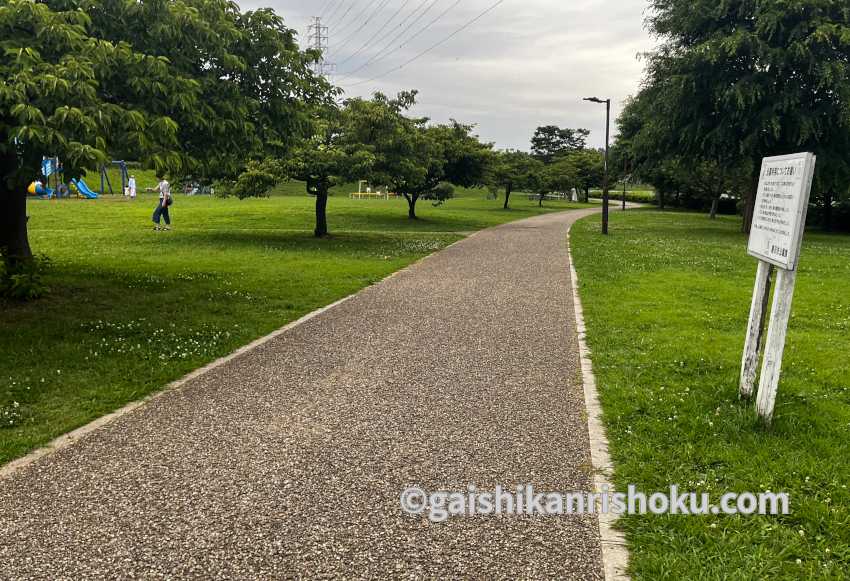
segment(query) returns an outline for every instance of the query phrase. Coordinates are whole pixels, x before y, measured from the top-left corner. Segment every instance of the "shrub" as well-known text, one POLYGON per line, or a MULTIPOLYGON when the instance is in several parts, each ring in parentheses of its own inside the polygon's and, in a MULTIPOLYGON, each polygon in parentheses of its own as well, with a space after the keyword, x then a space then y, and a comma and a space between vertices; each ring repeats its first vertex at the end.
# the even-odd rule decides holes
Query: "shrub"
POLYGON ((0 297, 23 301, 31 301, 43 297, 50 290, 43 280, 43 276, 50 266, 50 260, 47 256, 39 255, 27 261, 20 262, 12 266, 0 255, 0 297))
POLYGON ((273 160, 266 160, 262 162, 249 161, 245 170, 237 179, 231 188, 229 193, 236 196, 240 199, 244 199, 250 197, 268 197, 270 190, 282 181, 283 172, 280 164, 273 160))

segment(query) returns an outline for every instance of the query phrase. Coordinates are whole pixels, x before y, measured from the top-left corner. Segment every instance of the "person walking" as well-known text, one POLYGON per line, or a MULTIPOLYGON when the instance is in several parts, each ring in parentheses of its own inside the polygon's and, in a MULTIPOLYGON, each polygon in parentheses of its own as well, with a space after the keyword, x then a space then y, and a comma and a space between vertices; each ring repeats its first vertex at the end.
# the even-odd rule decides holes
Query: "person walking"
POLYGON ((129 196, 131 200, 135 200, 136 196, 136 179, 134 175, 129 176, 128 184, 129 196))
POLYGON ((154 230, 170 230, 170 223, 169 207, 173 202, 169 182, 163 177, 159 177, 160 180, 153 192, 159 192, 159 197, 158 204, 153 214, 152 219, 154 223, 154 230), (160 218, 164 219, 165 224, 164 228, 160 228, 160 218))

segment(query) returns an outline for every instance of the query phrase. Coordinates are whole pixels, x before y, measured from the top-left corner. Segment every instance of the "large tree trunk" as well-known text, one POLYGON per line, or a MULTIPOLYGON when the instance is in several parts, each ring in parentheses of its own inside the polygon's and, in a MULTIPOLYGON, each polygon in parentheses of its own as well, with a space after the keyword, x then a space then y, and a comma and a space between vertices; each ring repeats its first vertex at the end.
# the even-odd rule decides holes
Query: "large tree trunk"
POLYGON ((712 198, 712 200, 710 212, 710 219, 716 219, 717 212, 719 203, 719 196, 716 196, 712 198))
POLYGON ((512 192, 512 185, 510 182, 506 184, 505 189, 505 198, 503 208, 508 210, 509 206, 509 198, 512 192))
POLYGON ((16 181, 7 177, 15 171, 16 161, 13 156, 4 156, 0 161, 0 249, 8 265, 13 267, 18 264, 32 259, 32 252, 28 240, 26 206, 26 188, 21 185, 15 185, 16 181))
POLYGON ((583 197, 585 198, 584 201, 585 203, 589 203, 589 186, 585 186, 584 191, 585 196, 583 197))
POLYGON ((665 206, 665 193, 659 189, 658 193, 659 201, 659 208, 664 210, 665 206))
POLYGON ((408 218, 413 220, 418 219, 415 213, 415 208, 419 195, 417 194, 412 195, 404 194, 404 196, 408 203, 409 208, 408 211, 408 218))
POLYGON ((539 207, 542 207, 543 201, 545 195, 544 193, 540 193, 539 198, 539 207))
POLYGON ((317 237, 324 237, 328 235, 328 230, 326 212, 328 197, 328 191, 326 187, 320 187, 316 192, 316 202, 315 206, 316 216, 316 226, 313 234, 317 237))

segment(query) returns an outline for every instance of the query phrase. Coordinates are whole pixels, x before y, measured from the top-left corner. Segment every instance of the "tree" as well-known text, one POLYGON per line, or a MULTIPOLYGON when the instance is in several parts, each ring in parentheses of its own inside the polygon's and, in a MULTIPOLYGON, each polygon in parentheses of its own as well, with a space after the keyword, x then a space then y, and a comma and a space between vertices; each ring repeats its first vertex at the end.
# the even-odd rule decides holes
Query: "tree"
POLYGON ((536 179, 539 206, 541 206, 544 198, 546 194, 556 192, 566 192, 571 190, 577 184, 577 176, 573 165, 567 157, 551 164, 541 167, 537 174, 537 181, 536 179))
MULTIPOLYGON (((336 94, 327 82, 309 69, 312 53, 299 51, 294 32, 270 8, 241 13, 237 4, 229 0, 151 0, 143 2, 126 2, 118 0, 49 0, 55 3, 86 11, 92 15, 91 35, 114 43, 125 42, 136 52, 163 57, 172 75, 195 80, 200 94, 196 106, 189 111, 173 113, 185 166, 203 180, 235 178, 244 168, 247 160, 284 156, 296 137, 308 132, 311 112, 314 106, 332 100, 336 94)), ((122 100, 124 88, 138 80, 128 79, 120 67, 116 68, 104 82, 102 88, 122 100)), ((126 156, 133 159, 135 152, 129 151, 126 156)))
MULTIPOLYGON (((799 0, 793 3, 740 0, 719 3, 713 0, 654 0, 649 29, 665 42, 649 58, 642 107, 648 118, 646 125, 663 151, 693 159, 709 160, 724 168, 747 165, 752 169, 745 199, 743 230, 748 231, 752 220, 761 157, 803 150, 813 151, 823 160, 837 158, 850 130, 850 70, 847 56, 850 51, 850 12, 843 1, 799 0)), ((823 183, 847 182, 847 168, 845 164, 836 164, 820 171, 840 173, 840 179, 824 177, 823 183)))
POLYGON ((494 157, 492 149, 492 143, 482 143, 477 135, 473 134, 475 126, 461 123, 452 119, 449 124, 432 126, 427 129, 441 146, 444 160, 443 172, 445 181, 456 186, 470 188, 483 186, 487 183, 494 157))
POLYGON ((686 184, 692 197, 703 206, 709 206, 709 216, 712 220, 717 216, 719 202, 724 195, 736 199, 739 191, 746 189, 747 173, 740 168, 724 168, 712 161, 698 160, 687 165, 689 169, 686 184))
POLYGON ((553 125, 537 127, 531 141, 532 155, 546 164, 552 163, 557 158, 573 151, 584 149, 590 131, 586 129, 578 129, 562 128, 553 125))
POLYGON ((585 203, 589 202, 589 189, 592 187, 601 186, 604 174, 604 153, 598 150, 593 150, 585 149, 572 152, 567 155, 564 160, 570 173, 574 176, 574 182, 576 187, 584 192, 585 199, 585 203))
POLYGON ((506 151, 496 154, 491 170, 490 180, 492 185, 505 188, 505 195, 503 208, 508 210, 510 197, 514 189, 530 188, 532 183, 532 176, 538 172, 542 163, 527 153, 519 151, 506 151))
MULTIPOLYGON (((307 67, 313 55, 299 51, 292 32, 270 9, 241 13, 237 5, 226 0, 154 0, 134 3, 115 0, 10 0, 0 5, 0 47, 5 55, 0 63, 0 170, 0 216, 0 247, 10 262, 31 256, 26 230, 24 185, 36 175, 42 155, 61 157, 67 177, 75 177, 114 156, 138 160, 162 173, 197 172, 201 178, 234 178, 246 169, 246 162, 283 154, 309 124, 309 113, 316 105, 332 101, 334 90, 307 67)), ((248 167, 252 187, 258 185, 256 167, 248 167)))
POLYGON ((287 161, 287 172, 291 177, 306 182, 307 193, 316 197, 315 211, 316 223, 314 233, 316 237, 328 236, 327 213, 329 190, 336 185, 358 178, 368 173, 374 161, 372 154, 357 141, 350 138, 347 122, 349 115, 347 111, 341 111, 334 106, 328 106, 314 116, 312 135, 298 144, 292 151, 287 161))
POLYGON ((26 185, 37 175, 44 155, 61 157, 67 177, 74 177, 105 162, 110 147, 117 144, 133 145, 142 161, 161 170, 180 166, 181 160, 177 150, 176 123, 164 110, 182 114, 195 109, 198 85, 192 81, 170 75, 165 60, 134 52, 126 43, 112 44, 88 36, 89 17, 80 10, 54 11, 45 4, 24 0, 9 0, 0 5, 0 48, 4 55, 0 63, 0 228, 0 248, 8 265, 13 266, 32 257, 27 232, 26 203, 26 185), (113 69, 121 69, 129 81, 122 89, 126 98, 114 100, 104 86, 104 79, 113 69))
POLYGON ((472 127, 452 121, 449 125, 429 125, 426 118, 412 118, 404 115, 415 103, 416 91, 400 92, 394 100, 376 92, 372 100, 352 99, 345 103, 349 113, 350 139, 362 143, 373 156, 374 162, 370 171, 371 181, 388 187, 405 198, 408 203, 408 217, 416 220, 416 203, 421 197, 437 195, 444 188, 439 184, 446 182, 465 187, 484 184, 486 178, 491 146, 482 144, 471 133, 472 127))

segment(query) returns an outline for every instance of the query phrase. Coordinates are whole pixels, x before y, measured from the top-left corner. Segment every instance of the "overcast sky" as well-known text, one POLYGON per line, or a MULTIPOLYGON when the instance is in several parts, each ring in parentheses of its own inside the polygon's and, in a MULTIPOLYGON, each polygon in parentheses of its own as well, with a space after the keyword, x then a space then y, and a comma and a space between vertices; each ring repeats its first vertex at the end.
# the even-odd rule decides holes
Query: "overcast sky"
POLYGON ((494 4, 494 0, 242 0, 243 9, 270 5, 299 33, 304 46, 310 17, 323 15, 329 38, 328 62, 339 63, 333 80, 353 96, 367 96, 378 90, 391 95, 402 89, 419 89, 419 104, 415 112, 441 122, 453 118, 476 125, 479 136, 501 148, 529 149, 529 140, 536 126, 550 124, 591 129, 590 146, 604 145, 604 106, 582 102, 581 97, 595 96, 612 98, 612 127, 624 99, 637 91, 643 66, 637 55, 652 48, 654 42, 642 26, 647 0, 505 0, 462 32, 399 70, 393 70, 454 32, 494 4), (349 77, 345 74, 378 57, 369 65, 349 77), (411 21, 416 23, 390 43, 411 21), (422 30, 444 12, 427 30, 422 30))

